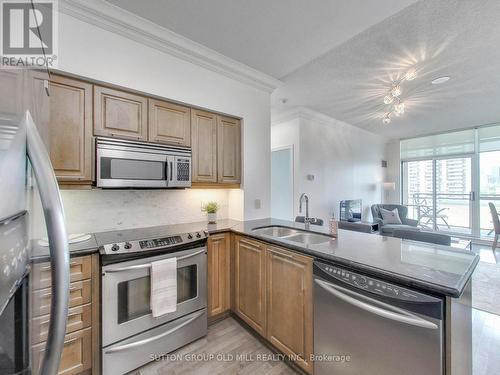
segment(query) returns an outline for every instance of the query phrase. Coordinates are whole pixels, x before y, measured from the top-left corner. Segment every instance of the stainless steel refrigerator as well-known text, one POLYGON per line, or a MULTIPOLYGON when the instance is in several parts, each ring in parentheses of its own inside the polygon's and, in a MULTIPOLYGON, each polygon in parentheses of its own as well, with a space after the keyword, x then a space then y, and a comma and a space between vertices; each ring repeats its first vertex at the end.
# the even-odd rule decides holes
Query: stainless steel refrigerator
POLYGON ((30 223, 37 205, 32 204, 39 198, 43 209, 51 259, 52 285, 51 311, 48 338, 43 360, 39 369, 33 369, 33 374, 55 375, 58 369, 64 341, 69 294, 69 253, 63 208, 56 179, 51 165, 49 155, 41 134, 44 134, 44 121, 49 118, 47 100, 48 91, 34 83, 31 70, 0 70, 0 375, 32 374, 30 356, 30 299, 29 295, 30 275, 31 228, 30 223))

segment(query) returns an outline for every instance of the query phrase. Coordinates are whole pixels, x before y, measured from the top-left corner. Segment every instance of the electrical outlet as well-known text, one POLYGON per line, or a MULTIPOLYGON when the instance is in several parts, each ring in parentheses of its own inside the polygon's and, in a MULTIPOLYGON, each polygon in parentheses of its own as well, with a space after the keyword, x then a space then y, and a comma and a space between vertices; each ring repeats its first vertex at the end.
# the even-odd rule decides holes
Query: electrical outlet
POLYGON ((260 209, 261 207, 261 200, 259 199, 255 199, 254 204, 255 209, 260 209))

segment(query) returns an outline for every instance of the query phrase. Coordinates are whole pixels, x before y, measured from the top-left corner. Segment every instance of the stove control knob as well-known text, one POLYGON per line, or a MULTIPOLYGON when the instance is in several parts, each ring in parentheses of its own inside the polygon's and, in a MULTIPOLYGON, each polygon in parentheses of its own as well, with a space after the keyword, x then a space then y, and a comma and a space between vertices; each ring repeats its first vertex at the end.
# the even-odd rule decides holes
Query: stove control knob
POLYGON ((355 282, 360 286, 365 286, 367 283, 367 279, 363 276, 359 276, 356 280, 355 282))
POLYGON ((194 238, 193 237, 192 234, 188 234, 187 238, 190 239, 194 238))
POLYGON ((119 250, 119 245, 115 244, 111 247, 111 251, 115 252, 119 250))
POLYGON ((196 235, 197 238, 201 238, 201 234, 198 232, 196 235))
POLYGON ((126 242, 124 246, 125 250, 126 248, 127 250, 132 248, 132 244, 130 242, 126 242))

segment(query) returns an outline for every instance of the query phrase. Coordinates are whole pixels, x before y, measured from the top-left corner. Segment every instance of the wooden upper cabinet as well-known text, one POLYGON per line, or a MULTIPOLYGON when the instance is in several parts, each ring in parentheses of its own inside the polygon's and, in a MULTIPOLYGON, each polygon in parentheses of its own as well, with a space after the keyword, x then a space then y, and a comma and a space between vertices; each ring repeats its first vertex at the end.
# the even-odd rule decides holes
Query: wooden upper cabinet
POLYGON ((11 121, 17 125, 18 120, 23 114, 24 105, 23 90, 23 84, 25 71, 18 69, 6 70, 0 69, 0 119, 3 121, 11 121))
POLYGON ((234 282, 235 292, 235 304, 234 308, 237 315, 260 334, 265 337, 266 333, 266 287, 265 256, 266 250, 264 245, 258 242, 241 237, 237 237, 235 244, 235 278, 234 282))
POLYGON ((312 258, 299 255, 284 249, 268 246, 267 253, 267 339, 283 353, 299 359, 295 361, 302 369, 309 373, 313 373, 313 364, 310 357, 313 352, 312 282, 312 258))
POLYGON ((204 183, 217 183, 217 116, 212 113, 204 111, 191 109, 191 136, 192 158, 192 181, 204 183))
POLYGON ((147 98, 142 96, 133 94, 118 90, 100 86, 94 86, 94 134, 97 135, 124 138, 147 141, 148 139, 148 107, 147 98))
POLYGON ((241 180, 241 129, 240 122, 238 119, 222 116, 217 116, 217 123, 218 171, 218 182, 220 183, 239 184, 241 180))
MULTIPOLYGON (((61 76, 52 75, 48 83, 50 95, 48 101, 49 106, 46 142, 54 171, 59 182, 91 182, 92 176, 92 84, 61 76)), ((35 86, 39 87, 37 91, 44 91, 43 86, 44 79, 34 75, 35 86)))
POLYGON ((209 318, 224 313, 230 309, 230 233, 222 233, 209 236, 207 247, 208 257, 208 315, 209 318))
POLYGON ((149 141, 176 145, 191 146, 191 127, 190 108, 163 101, 152 99, 148 99, 149 107, 149 119, 148 123, 149 131, 149 141))

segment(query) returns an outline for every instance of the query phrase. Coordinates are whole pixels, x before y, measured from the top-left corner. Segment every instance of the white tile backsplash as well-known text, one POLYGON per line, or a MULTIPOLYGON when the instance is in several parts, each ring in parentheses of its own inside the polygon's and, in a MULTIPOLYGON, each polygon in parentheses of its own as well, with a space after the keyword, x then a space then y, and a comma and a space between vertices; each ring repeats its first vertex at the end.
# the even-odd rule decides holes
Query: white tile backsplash
MULTIPOLYGON (((201 204, 210 201, 217 201, 220 206, 218 214, 219 219, 228 219, 228 212, 229 190, 221 189, 154 190, 108 190, 94 189, 92 190, 62 190, 61 194, 65 211, 68 233, 79 233, 98 232, 112 230, 201 221, 206 220, 206 214, 201 211, 201 204)), ((46 236, 42 219, 42 217, 34 218, 38 221, 33 235, 38 238, 46 236)))

